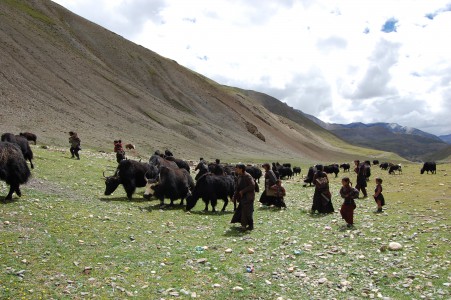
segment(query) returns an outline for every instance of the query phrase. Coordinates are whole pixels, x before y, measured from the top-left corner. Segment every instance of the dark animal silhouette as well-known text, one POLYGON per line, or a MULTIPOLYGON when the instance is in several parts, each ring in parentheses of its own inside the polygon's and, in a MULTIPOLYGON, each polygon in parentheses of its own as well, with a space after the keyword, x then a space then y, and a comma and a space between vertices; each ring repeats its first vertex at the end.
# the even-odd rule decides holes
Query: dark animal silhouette
POLYGON ((29 161, 32 169, 34 168, 34 166, 32 162, 33 157, 33 153, 30 147, 28 140, 24 137, 19 135, 15 135, 11 133, 4 133, 1 137, 1 141, 4 142, 8 142, 13 143, 18 145, 25 159, 29 161))
POLYGON ((14 192, 16 193, 18 197, 21 197, 20 185, 26 183, 30 177, 31 174, 27 164, 18 146, 15 144, 7 142, 0 142, 0 180, 4 181, 10 186, 10 190, 4 200, 11 200, 14 192))
MULTIPOLYGON (((211 211, 215 212, 218 198, 224 200, 224 204, 221 211, 225 211, 228 204, 229 197, 231 201, 234 194, 235 188, 235 180, 234 176, 230 175, 216 175, 208 173, 198 179, 194 188, 192 194, 187 197, 187 201, 186 210, 191 210, 196 204, 201 197, 205 205, 204 211, 208 211, 208 206, 210 202, 213 210, 211 211)), ((234 201, 234 210, 236 210, 236 204, 234 201)))
POLYGON ((174 206, 173 205, 174 200, 181 199, 181 205, 183 205, 184 200, 191 192, 195 187, 194 181, 188 171, 184 169, 178 168, 172 168, 164 166, 160 167, 158 179, 149 179, 146 186, 146 190, 143 196, 144 198, 149 199, 153 196, 160 200, 160 207, 164 207, 164 199, 169 197, 170 201, 170 206, 174 206))
POLYGON ((19 135, 24 137, 29 141, 33 141, 35 146, 37 142, 37 138, 36 134, 35 134, 28 132, 22 132, 24 133, 19 133, 19 135))
POLYGON ((420 171, 421 174, 424 174, 425 170, 426 171, 428 175, 430 171, 432 175, 433 174, 436 174, 436 163, 434 162, 425 162, 423 165, 423 166, 420 171))
POLYGON ((154 166, 145 163, 132 160, 121 160, 113 176, 106 177, 104 173, 106 187, 104 194, 107 195, 111 195, 117 188, 122 183, 128 199, 132 199, 132 195, 133 195, 137 187, 145 187, 147 183, 146 177, 149 178, 156 178, 158 175, 158 169, 154 166))

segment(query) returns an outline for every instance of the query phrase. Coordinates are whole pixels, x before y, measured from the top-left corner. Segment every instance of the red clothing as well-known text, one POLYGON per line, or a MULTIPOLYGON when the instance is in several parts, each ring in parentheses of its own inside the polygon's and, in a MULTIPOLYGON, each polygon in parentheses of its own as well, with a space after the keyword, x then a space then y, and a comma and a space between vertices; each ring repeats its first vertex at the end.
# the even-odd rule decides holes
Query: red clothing
POLYGON ((114 152, 119 153, 120 153, 124 152, 123 148, 122 143, 115 143, 114 146, 114 152))
POLYGON ((344 202, 340 210, 340 213, 342 217, 346 222, 348 224, 353 225, 353 217, 356 206, 354 199, 356 197, 358 197, 358 193, 356 193, 350 185, 346 185, 348 186, 343 186, 340 190, 340 194, 343 199, 344 197, 344 202))

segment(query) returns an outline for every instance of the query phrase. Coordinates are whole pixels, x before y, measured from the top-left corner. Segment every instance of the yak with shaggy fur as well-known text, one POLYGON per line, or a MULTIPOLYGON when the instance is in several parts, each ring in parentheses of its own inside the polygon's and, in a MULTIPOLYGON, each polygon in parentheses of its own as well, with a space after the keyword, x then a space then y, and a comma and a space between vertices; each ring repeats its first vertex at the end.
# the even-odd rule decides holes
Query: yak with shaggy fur
POLYGON ((3 133, 1 137, 1 141, 4 142, 9 142, 18 145, 22 153, 24 158, 30 162, 30 165, 33 170, 34 166, 32 162, 33 157, 33 153, 30 147, 28 140, 24 137, 19 135, 15 135, 11 133, 3 133))
POLYGON ((5 198, 5 200, 11 200, 14 192, 20 197, 21 196, 20 185, 27 182, 31 174, 27 164, 18 146, 12 143, 6 142, 0 142, 0 180, 5 181, 10 187, 9 193, 5 198))
POLYGON ((117 188, 122 183, 128 199, 132 199, 132 195, 133 195, 137 187, 145 187, 147 183, 146 177, 149 178, 154 178, 158 175, 158 171, 156 167, 149 164, 132 160, 122 160, 119 164, 114 175, 113 176, 105 177, 105 182, 106 188, 104 194, 107 195, 111 195, 117 188))
MULTIPOLYGON (((208 206, 210 202, 213 210, 211 211, 215 212, 218 198, 224 200, 224 204, 221 211, 225 211, 226 207, 228 203, 230 197, 231 201, 235 191, 235 179, 233 175, 216 175, 208 173, 200 177, 197 181, 192 194, 187 197, 187 201, 186 210, 189 211, 196 205, 197 201, 201 198, 205 204, 205 208, 204 211, 208 211, 208 206)), ((236 210, 236 204, 234 201, 234 210, 236 210)))

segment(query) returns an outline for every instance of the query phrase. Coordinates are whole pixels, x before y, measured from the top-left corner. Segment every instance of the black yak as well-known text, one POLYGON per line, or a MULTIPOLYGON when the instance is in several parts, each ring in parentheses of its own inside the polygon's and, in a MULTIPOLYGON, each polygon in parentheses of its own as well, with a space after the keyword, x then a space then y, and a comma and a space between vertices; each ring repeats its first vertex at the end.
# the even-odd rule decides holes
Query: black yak
POLYGON ((24 133, 19 133, 19 135, 24 137, 29 141, 33 141, 35 146, 37 141, 37 136, 35 134, 28 132, 22 132, 24 133))
POLYGON ((181 199, 181 205, 183 205, 184 200, 191 192, 195 187, 194 181, 187 170, 179 168, 172 168, 161 165, 158 178, 148 180, 146 187, 146 190, 143 196, 144 198, 149 199, 153 196, 160 200, 160 207, 164 207, 164 198, 170 198, 170 206, 174 206, 173 201, 177 199, 181 199))
MULTIPOLYGON (((204 211, 208 211, 208 204, 211 203, 212 211, 215 212, 218 198, 224 200, 224 204, 221 211, 225 211, 227 205, 229 200, 228 199, 233 197, 235 190, 235 180, 234 176, 230 175, 214 175, 209 173, 200 177, 197 181, 191 196, 190 194, 187 198, 186 210, 190 211, 196 204, 200 197, 206 205, 204 211)), ((236 204, 234 201, 234 210, 236 210, 236 204)))
POLYGON ((21 196, 20 185, 27 182, 31 174, 27 164, 18 146, 15 144, 7 142, 0 142, 0 180, 5 181, 10 187, 9 193, 5 198, 5 200, 11 200, 14 192, 20 197, 21 196))
POLYGON ((30 147, 28 140, 24 137, 19 135, 15 135, 11 133, 3 133, 1 137, 1 141, 4 142, 8 142, 13 143, 18 145, 25 159, 29 161, 32 169, 34 168, 34 166, 32 162, 33 157, 33 153, 30 147))
POLYGON ((436 163, 434 162, 425 162, 423 166, 420 171, 421 174, 423 174, 426 170, 427 174, 430 172, 432 173, 430 174, 436 174, 436 163))
POLYGON ((111 195, 117 188, 122 183, 128 199, 132 199, 132 195, 133 195, 137 187, 145 187, 147 183, 146 177, 149 178, 156 178, 158 174, 158 171, 156 167, 149 164, 136 161, 132 160, 122 160, 119 164, 114 175, 113 176, 105 177, 105 182, 106 188, 104 194, 107 195, 111 195))

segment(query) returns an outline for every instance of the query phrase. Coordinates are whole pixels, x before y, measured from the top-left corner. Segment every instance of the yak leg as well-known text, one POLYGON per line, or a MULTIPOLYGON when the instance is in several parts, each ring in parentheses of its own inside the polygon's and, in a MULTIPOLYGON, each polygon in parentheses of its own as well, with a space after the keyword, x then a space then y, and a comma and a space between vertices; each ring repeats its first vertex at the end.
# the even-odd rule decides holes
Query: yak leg
POLYGON ((205 208, 204 211, 207 212, 208 212, 208 209, 209 199, 203 198, 202 199, 205 204, 205 208))
POLYGON ((223 213, 225 211, 226 207, 228 204, 228 197, 224 197, 226 198, 223 198, 224 204, 222 209, 221 210, 223 213))
POLYGON ((5 200, 10 200, 12 199, 12 195, 16 189, 16 186, 12 185, 10 185, 10 189, 8 194, 5 198, 5 200))
POLYGON ((33 170, 34 168, 34 166, 31 159, 29 159, 30 165, 33 170))
POLYGON ((18 185, 16 189, 15 187, 15 191, 18 197, 21 197, 22 194, 20 190, 20 186, 18 185))

